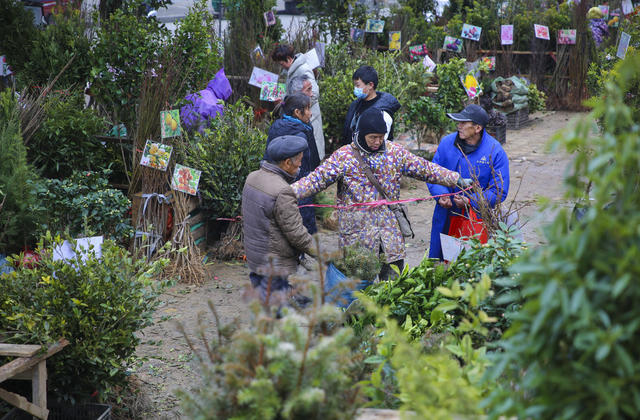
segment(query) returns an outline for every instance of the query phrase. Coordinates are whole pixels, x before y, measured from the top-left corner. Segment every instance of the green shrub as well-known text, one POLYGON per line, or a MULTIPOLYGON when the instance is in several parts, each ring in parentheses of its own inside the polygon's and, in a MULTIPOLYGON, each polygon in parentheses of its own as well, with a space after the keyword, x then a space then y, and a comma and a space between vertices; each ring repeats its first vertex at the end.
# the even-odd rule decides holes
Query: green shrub
POLYGON ((379 273, 382 267, 383 261, 378 253, 374 252, 367 248, 359 245, 353 245, 342 248, 342 257, 334 261, 335 266, 346 276, 353 279, 373 281, 379 273))
POLYGON ((29 54, 25 53, 31 46, 38 35, 39 29, 34 26, 33 21, 33 14, 29 11, 25 9, 23 3, 12 0, 0 0, 0 28, 0 52, 7 57, 7 61, 11 67, 13 71, 19 74, 24 68, 29 59, 29 54))
POLYGON ((527 418, 553 419, 635 418, 640 410, 640 361, 638 328, 640 291, 640 267, 637 263, 639 252, 640 199, 639 186, 640 140, 638 122, 633 115, 634 110, 624 103, 627 93, 640 75, 640 54, 631 54, 617 70, 620 76, 606 83, 603 97, 592 102, 593 109, 590 114, 556 137, 555 144, 563 147, 575 157, 565 180, 568 199, 589 202, 590 206, 581 220, 574 223, 566 210, 562 210, 545 231, 546 245, 527 253, 511 268, 518 273, 525 302, 499 344, 502 351, 496 353, 489 381, 504 378, 503 386, 496 387, 491 394, 492 418, 505 415, 527 418), (594 121, 601 121, 602 133, 594 130, 594 121))
POLYGON ((438 102, 444 108, 445 112, 459 112, 464 106, 467 96, 459 77, 466 74, 465 64, 466 60, 461 58, 454 57, 447 62, 438 65, 436 71, 438 82, 438 90, 436 96, 438 102))
POLYGON ((203 354, 192 346, 192 350, 199 356, 203 383, 194 390, 184 390, 180 392, 185 414, 191 419, 258 419, 262 420, 281 419, 354 419, 356 410, 363 402, 356 384, 362 372, 362 356, 356 351, 358 343, 349 327, 339 327, 342 322, 339 309, 327 305, 311 309, 309 314, 290 312, 281 319, 259 313, 254 305, 254 318, 249 326, 230 334, 229 329, 217 324, 219 339, 203 343, 209 351, 203 354))
POLYGON ((38 85, 44 86, 62 71, 62 70, 73 57, 73 61, 60 76, 55 85, 55 89, 74 87, 84 87, 91 70, 90 53, 90 42, 85 34, 88 30, 85 19, 78 10, 66 8, 64 12, 55 14, 55 24, 49 25, 37 32, 33 43, 28 49, 29 53, 25 54, 28 58, 22 71, 17 72, 17 76, 24 86, 38 85))
POLYGON ((91 53, 91 60, 92 64, 91 75, 93 82, 91 89, 97 101, 105 106, 114 123, 123 122, 129 131, 133 133, 136 109, 140 95, 142 83, 147 72, 153 72, 158 58, 158 52, 162 50, 168 34, 167 30, 155 19, 138 18, 133 14, 117 9, 107 20, 103 21, 91 53))
POLYGON ((29 243, 33 237, 36 215, 28 209, 36 203, 35 196, 29 185, 29 181, 36 179, 36 175, 27 163, 26 151, 21 134, 18 112, 18 104, 10 90, 0 91, 0 252, 6 253, 17 251, 29 243))
POLYGON ((28 154, 29 160, 37 169, 42 176, 50 178, 62 178, 70 176, 74 170, 98 170, 109 166, 110 162, 119 158, 119 154, 115 156, 108 148, 95 138, 96 135, 102 134, 106 131, 107 123, 95 110, 89 108, 85 109, 82 91, 73 91, 66 94, 62 93, 49 96, 45 104, 46 117, 39 129, 28 144, 28 154))
POLYGON ((436 100, 431 97, 422 96, 407 105, 402 119, 403 125, 407 128, 411 129, 417 134, 419 143, 427 138, 427 134, 430 133, 435 136, 436 143, 444 133, 453 129, 452 120, 448 118, 444 109, 436 100))
POLYGON ((266 134, 254 125, 253 111, 240 100, 235 104, 227 104, 223 115, 213 120, 209 129, 204 130, 204 134, 196 133, 192 142, 184 152, 185 165, 198 169, 202 171, 199 187, 203 200, 203 206, 209 210, 213 218, 222 217, 237 217, 240 213, 240 206, 243 186, 247 176, 251 172, 258 169, 266 147, 266 134))
POLYGON ((111 171, 106 169, 99 172, 84 172, 76 171, 68 178, 63 180, 51 179, 44 179, 33 183, 33 190, 36 194, 38 199, 38 206, 30 210, 39 214, 37 233, 44 234, 47 230, 57 234, 65 233, 73 237, 96 235, 102 235, 115 240, 125 242, 129 239, 133 231, 128 214, 131 206, 130 200, 119 190, 109 188, 107 179, 111 171))
POLYGON ((65 337, 71 344, 47 360, 49 390, 58 398, 69 399, 87 398, 95 389, 105 397, 114 386, 126 384, 126 371, 140 340, 135 333, 152 323, 151 316, 158 303, 159 284, 151 280, 167 262, 159 260, 150 265, 141 259, 134 261, 128 252, 109 241, 103 242, 100 259, 91 251, 83 262, 81 255, 69 262, 52 260, 52 249, 61 242, 48 236, 38 249, 41 260, 34 268, 21 267, 12 273, 0 275, 0 338, 1 342, 19 344, 49 344, 65 337))
MULTIPOLYGON (((511 313, 519 308, 519 293, 510 266, 523 250, 522 242, 514 238, 516 229, 503 226, 484 245, 473 239, 471 249, 465 250, 447 268, 436 260, 424 258, 419 266, 411 268, 406 267, 396 279, 375 284, 367 288, 364 292, 374 303, 381 307, 389 307, 389 316, 397 321, 412 338, 417 339, 427 334, 452 332, 461 320, 460 313, 452 313, 446 316, 441 312, 437 313, 436 309, 446 298, 438 291, 438 287, 451 287, 454 282, 459 282, 464 288, 468 284, 474 284, 480 281, 484 274, 493 279, 491 296, 479 304, 479 309, 498 320, 488 338, 492 340, 498 338, 509 325, 511 313)), ((366 325, 372 318, 363 318, 358 325, 366 325)))
POLYGON ((529 112, 532 113, 538 111, 544 111, 546 108, 546 101, 547 97, 545 93, 539 90, 534 83, 530 83, 527 87, 528 88, 527 97, 529 112))

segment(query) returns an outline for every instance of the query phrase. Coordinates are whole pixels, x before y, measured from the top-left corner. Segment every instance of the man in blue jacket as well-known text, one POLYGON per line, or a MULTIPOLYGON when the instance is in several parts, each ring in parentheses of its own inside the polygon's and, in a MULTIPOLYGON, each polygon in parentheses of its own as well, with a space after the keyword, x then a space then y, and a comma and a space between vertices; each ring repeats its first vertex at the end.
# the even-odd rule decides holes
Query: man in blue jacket
POLYGON ((354 84, 354 94, 357 98, 349 106, 345 120, 340 146, 350 144, 359 119, 363 112, 370 108, 377 108, 387 113, 390 117, 388 122, 386 117, 385 119, 389 127, 385 139, 393 140, 393 124, 392 119, 395 113, 401 106, 397 99, 392 95, 388 93, 376 90, 378 83, 378 75, 375 69, 371 66, 363 65, 356 70, 352 77, 354 84))
MULTIPOLYGON (((451 214, 465 214, 464 208, 470 205, 474 210, 478 211, 478 200, 486 200, 492 208, 505 200, 508 194, 509 182, 509 165, 507 156, 500 144, 497 140, 486 132, 485 127, 489 118, 485 110, 477 105, 469 105, 461 113, 447 113, 448 117, 457 122, 457 132, 449 134, 442 139, 434 157, 433 162, 448 169, 459 172, 463 178, 469 178, 476 179, 482 189, 482 195, 478 196, 474 193, 468 193, 452 196, 440 197, 437 201, 433 216, 429 257, 443 259, 439 233, 448 233, 451 214)), ((430 192, 433 196, 460 191, 457 187, 447 187, 435 184, 427 184, 430 192)))

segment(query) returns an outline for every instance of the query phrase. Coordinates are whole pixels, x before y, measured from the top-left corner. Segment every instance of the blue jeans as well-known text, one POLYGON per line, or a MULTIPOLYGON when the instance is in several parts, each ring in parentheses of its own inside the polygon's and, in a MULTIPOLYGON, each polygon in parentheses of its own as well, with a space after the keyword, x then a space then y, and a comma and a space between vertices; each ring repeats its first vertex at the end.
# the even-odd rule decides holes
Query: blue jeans
MULTIPOLYGON (((274 297, 286 296, 291 292, 292 288, 286 277, 278 276, 272 276, 270 279, 271 283, 270 290, 270 295, 274 297)), ((266 300, 267 292, 269 288, 269 277, 257 274, 258 273, 251 272, 249 276, 252 284, 253 288, 257 290, 259 294, 261 302, 265 302, 266 300)))

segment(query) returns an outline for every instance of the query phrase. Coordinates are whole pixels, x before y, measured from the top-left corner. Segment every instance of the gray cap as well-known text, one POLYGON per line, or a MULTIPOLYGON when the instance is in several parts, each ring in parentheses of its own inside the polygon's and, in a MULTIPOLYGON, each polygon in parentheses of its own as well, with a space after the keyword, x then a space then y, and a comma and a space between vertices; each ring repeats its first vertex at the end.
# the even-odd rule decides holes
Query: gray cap
POLYGON ((463 112, 457 113, 447 113, 447 116, 455 121, 470 121, 483 127, 487 125, 489 117, 486 111, 479 105, 471 104, 464 108, 463 112))
POLYGON ((283 136, 277 137, 270 141, 267 147, 266 152, 267 160, 275 162, 279 162, 295 156, 301 152, 307 150, 308 146, 305 138, 298 136, 287 135, 283 136))

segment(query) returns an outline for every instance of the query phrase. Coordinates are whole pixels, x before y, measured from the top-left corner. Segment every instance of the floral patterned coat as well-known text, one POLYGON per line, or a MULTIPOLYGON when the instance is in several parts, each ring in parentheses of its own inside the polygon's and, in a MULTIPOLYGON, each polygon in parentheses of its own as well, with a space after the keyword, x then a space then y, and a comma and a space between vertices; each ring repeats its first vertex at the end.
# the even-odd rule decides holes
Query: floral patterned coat
MULTIPOLYGON (((304 198, 323 190, 336 181, 342 180, 342 187, 336 202, 340 206, 348 206, 352 204, 381 200, 382 196, 366 177, 355 156, 355 145, 351 144, 342 147, 335 152, 317 168, 307 176, 292 184, 292 188, 298 198, 304 198)), ((339 223, 339 246, 343 247, 358 243, 372 250, 382 250, 388 263, 406 258, 404 240, 394 215, 387 206, 371 207, 363 207, 338 209, 339 223)), ((398 200, 400 192, 400 180, 402 176, 408 176, 431 183, 454 186, 459 178, 459 174, 441 167, 415 155, 396 143, 385 141, 385 151, 373 153, 361 152, 364 161, 371 167, 372 171, 385 190, 390 200, 398 200)))

